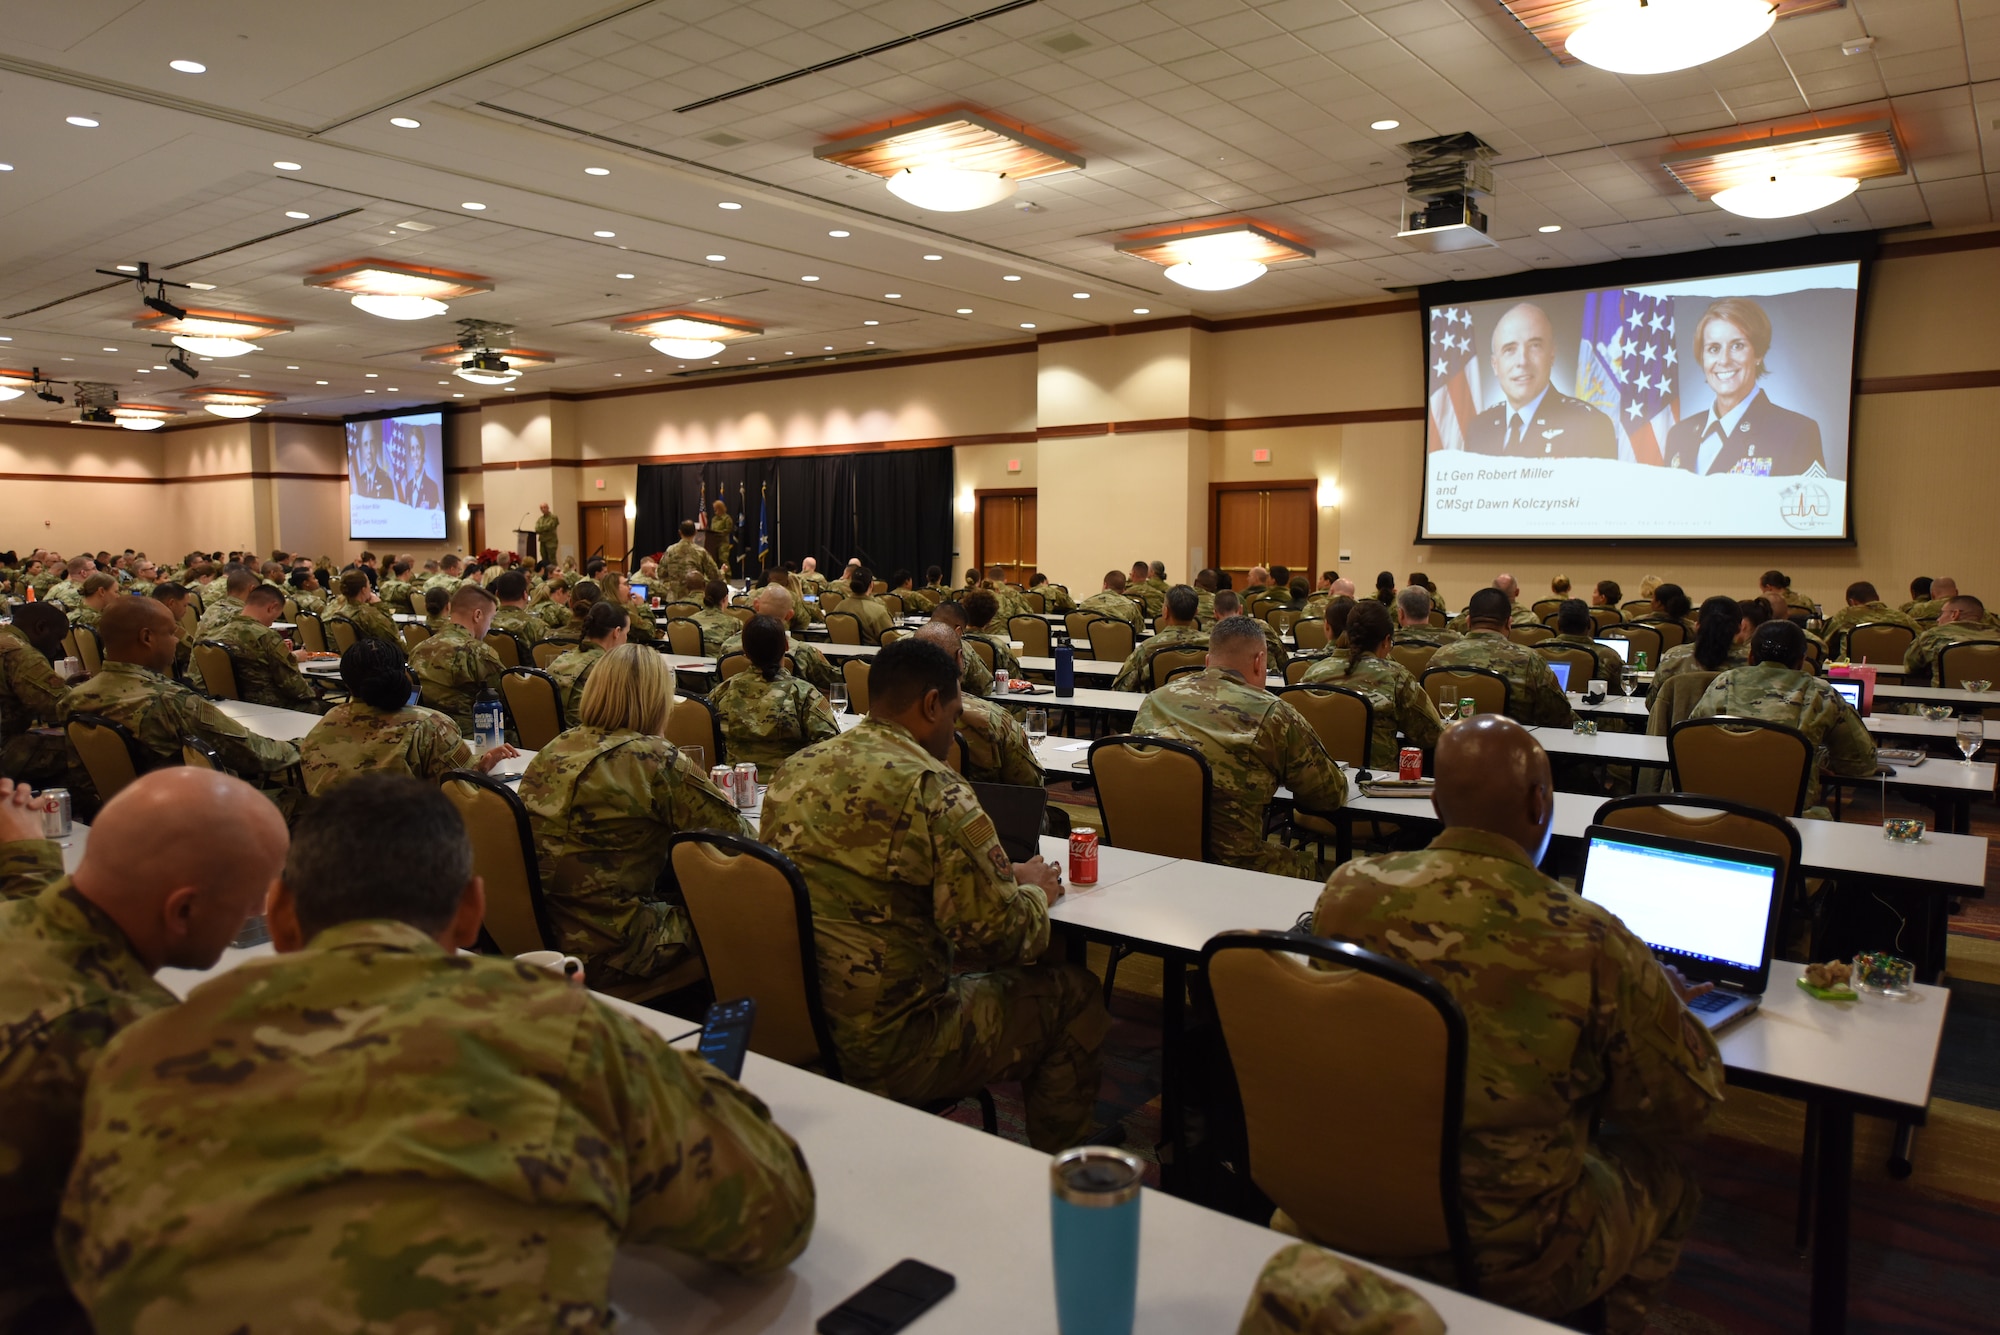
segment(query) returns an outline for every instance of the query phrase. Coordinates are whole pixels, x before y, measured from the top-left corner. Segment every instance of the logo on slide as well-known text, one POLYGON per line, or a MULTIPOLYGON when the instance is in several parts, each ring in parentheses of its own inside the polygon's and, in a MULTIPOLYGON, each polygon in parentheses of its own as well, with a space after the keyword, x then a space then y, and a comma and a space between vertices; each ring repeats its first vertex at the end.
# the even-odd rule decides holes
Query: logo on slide
POLYGON ((1826 489, 1814 482, 1802 481, 1787 486, 1779 492, 1778 512, 1781 519, 1793 530, 1810 531, 1824 528, 1832 516, 1832 500, 1826 489))

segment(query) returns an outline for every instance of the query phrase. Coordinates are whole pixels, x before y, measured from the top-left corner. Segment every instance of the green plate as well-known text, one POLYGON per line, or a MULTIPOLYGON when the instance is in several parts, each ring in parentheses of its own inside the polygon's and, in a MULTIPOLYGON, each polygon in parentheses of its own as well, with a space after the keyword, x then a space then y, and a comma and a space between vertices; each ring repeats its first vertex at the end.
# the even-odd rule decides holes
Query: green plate
POLYGON ((1850 1001, 1858 999, 1858 993, 1850 988, 1842 988, 1832 989, 1815 987, 1801 977, 1795 980, 1800 989, 1819 1000, 1828 1001, 1850 1001))

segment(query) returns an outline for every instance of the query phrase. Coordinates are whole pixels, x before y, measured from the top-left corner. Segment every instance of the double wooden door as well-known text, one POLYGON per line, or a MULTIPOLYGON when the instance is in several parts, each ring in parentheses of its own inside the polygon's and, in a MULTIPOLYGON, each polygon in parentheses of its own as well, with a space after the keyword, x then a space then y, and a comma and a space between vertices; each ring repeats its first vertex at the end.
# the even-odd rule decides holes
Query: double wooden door
POLYGON ((1296 483, 1211 483, 1210 542, 1214 567, 1235 576, 1238 589, 1244 586, 1241 576, 1254 566, 1286 565, 1294 571, 1310 573, 1317 569, 1317 518, 1316 483, 1308 481, 1296 483))
POLYGON ((1037 537, 1037 493, 1032 489, 976 491, 977 523, 975 561, 983 573, 991 564, 1002 567, 1007 582, 1024 585, 1036 567, 1037 537))
POLYGON ((627 548, 627 530, 624 502, 584 502, 579 505, 581 538, 578 550, 579 564, 586 564, 592 556, 601 555, 613 569, 624 571, 627 548))

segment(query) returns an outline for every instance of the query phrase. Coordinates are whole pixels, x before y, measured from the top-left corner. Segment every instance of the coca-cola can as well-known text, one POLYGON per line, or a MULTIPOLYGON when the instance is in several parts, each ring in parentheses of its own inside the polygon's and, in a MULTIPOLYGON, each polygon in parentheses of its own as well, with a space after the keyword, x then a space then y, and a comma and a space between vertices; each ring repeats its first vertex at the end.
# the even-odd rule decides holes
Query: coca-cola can
POLYGON ((741 762, 734 767, 733 775, 735 803, 741 809, 750 809, 757 805, 757 766, 750 762, 741 762))
POLYGON ((734 772, 731 766, 726 764, 719 764, 711 767, 709 774, 711 782, 727 797, 735 801, 734 772))
POLYGON ((1415 747, 1403 747, 1399 753, 1399 778, 1404 781, 1414 781, 1422 778, 1422 751, 1415 747))
POLYGON ((1098 878, 1099 848, 1099 834, 1095 828, 1084 826, 1073 826, 1069 837, 1068 874, 1071 884, 1081 886, 1094 885, 1098 878))
POLYGON ((1009 673, 1003 669, 994 672, 994 680, 993 693, 997 696, 1006 696, 1009 690, 1009 673))
POLYGON ((66 788, 44 788, 38 796, 46 804, 42 813, 43 835, 49 839, 68 839, 73 832, 71 794, 66 788))

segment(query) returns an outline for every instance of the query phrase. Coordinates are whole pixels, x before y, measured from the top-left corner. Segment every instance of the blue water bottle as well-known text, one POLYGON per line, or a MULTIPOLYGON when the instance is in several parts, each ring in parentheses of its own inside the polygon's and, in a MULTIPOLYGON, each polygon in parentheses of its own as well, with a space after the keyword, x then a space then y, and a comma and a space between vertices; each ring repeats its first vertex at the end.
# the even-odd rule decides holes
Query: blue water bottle
POLYGON ((1110 1148, 1086 1146, 1062 1152, 1051 1163, 1051 1223, 1059 1335, 1130 1335, 1134 1324, 1138 1270, 1142 1164, 1133 1156, 1110 1148))
POLYGON ((491 687, 485 687, 475 702, 473 750, 478 754, 482 754, 502 744, 504 740, 504 711, 501 700, 491 687))
POLYGON ((1065 698, 1074 697, 1075 688, 1074 649, 1066 643, 1055 647, 1053 651, 1055 666, 1055 681, 1054 690, 1057 697, 1065 698))

